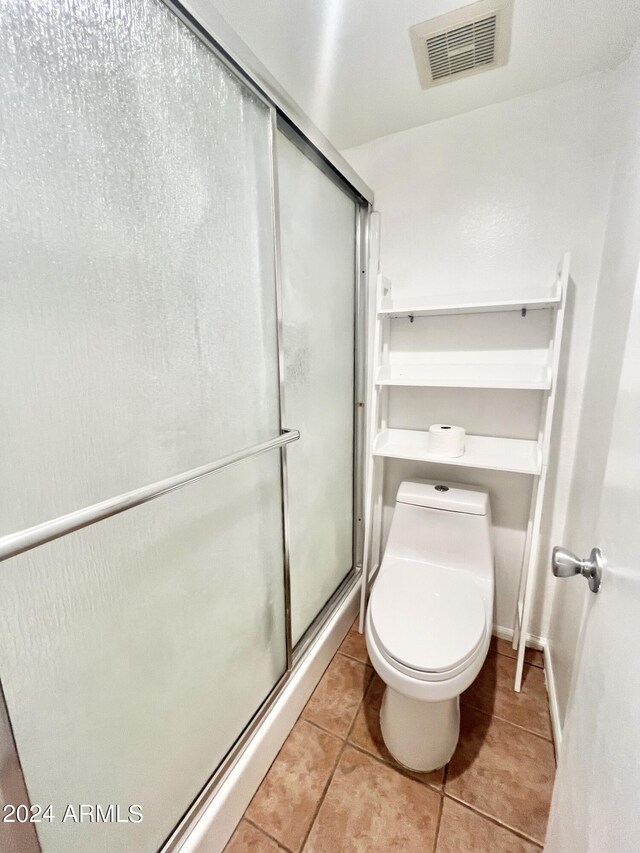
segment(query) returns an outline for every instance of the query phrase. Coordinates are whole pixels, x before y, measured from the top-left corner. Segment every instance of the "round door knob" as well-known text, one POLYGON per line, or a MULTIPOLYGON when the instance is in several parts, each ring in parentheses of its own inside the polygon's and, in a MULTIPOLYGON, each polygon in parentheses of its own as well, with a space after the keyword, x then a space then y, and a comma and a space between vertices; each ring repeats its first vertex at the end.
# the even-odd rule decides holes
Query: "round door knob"
POLYGON ((577 574, 582 574, 588 581, 590 590, 595 593, 600 589, 602 573, 605 563, 602 553, 599 548, 593 548, 588 559, 584 560, 577 557, 574 553, 563 547, 555 546, 552 553, 552 572, 557 577, 570 577, 577 574))

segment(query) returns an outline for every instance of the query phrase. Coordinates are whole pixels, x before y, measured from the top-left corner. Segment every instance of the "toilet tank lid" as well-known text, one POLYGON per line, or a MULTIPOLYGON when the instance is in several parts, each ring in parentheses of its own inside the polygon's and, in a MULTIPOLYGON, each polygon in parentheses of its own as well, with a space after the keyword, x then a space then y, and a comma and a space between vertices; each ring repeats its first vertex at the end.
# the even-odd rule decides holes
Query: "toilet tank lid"
POLYGON ((414 481, 403 481, 399 487, 396 500, 400 503, 449 511, 477 515, 486 515, 488 507, 488 494, 486 490, 480 487, 443 481, 412 480, 414 481))

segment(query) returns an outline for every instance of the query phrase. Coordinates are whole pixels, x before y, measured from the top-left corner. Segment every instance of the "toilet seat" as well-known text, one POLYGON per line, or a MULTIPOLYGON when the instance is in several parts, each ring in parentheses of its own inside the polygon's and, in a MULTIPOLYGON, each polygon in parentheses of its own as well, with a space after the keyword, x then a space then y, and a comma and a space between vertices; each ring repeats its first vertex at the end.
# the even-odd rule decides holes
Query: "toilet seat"
POLYGON ((401 671, 421 680, 441 681, 460 672, 475 658, 481 649, 487 631, 485 603, 475 581, 466 573, 421 562, 387 556, 374 585, 370 602, 370 625, 380 651, 389 662, 401 671))

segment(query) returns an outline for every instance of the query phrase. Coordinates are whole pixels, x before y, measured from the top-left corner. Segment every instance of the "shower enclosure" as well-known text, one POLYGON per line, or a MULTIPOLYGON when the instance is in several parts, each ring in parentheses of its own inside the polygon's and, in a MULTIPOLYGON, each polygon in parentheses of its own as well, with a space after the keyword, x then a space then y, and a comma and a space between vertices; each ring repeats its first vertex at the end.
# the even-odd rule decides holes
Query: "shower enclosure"
POLYGON ((0 827, 3 849, 51 853, 149 851, 177 846, 184 820, 213 789, 292 672, 308 643, 357 578, 361 552, 362 306, 370 193, 271 85, 214 41, 183 7, 154 0, 6 0, 0 7, 2 226, 2 505, 0 539, 1 805, 22 802, 28 808, 0 827))

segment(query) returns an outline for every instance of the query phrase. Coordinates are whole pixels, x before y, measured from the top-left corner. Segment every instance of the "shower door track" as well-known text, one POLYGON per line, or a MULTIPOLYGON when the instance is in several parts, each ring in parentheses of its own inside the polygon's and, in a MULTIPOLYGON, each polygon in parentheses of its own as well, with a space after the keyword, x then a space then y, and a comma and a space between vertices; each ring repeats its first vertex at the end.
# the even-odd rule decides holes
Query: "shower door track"
POLYGON ((208 13, 215 20, 216 37, 212 36, 208 29, 189 8, 188 3, 184 4, 178 0, 161 0, 165 5, 256 95, 267 105, 272 107, 291 125, 296 129, 324 164, 329 166, 335 176, 347 183, 355 194, 369 205, 373 205, 374 193, 348 162, 292 99, 265 67, 215 9, 209 8, 208 13))

